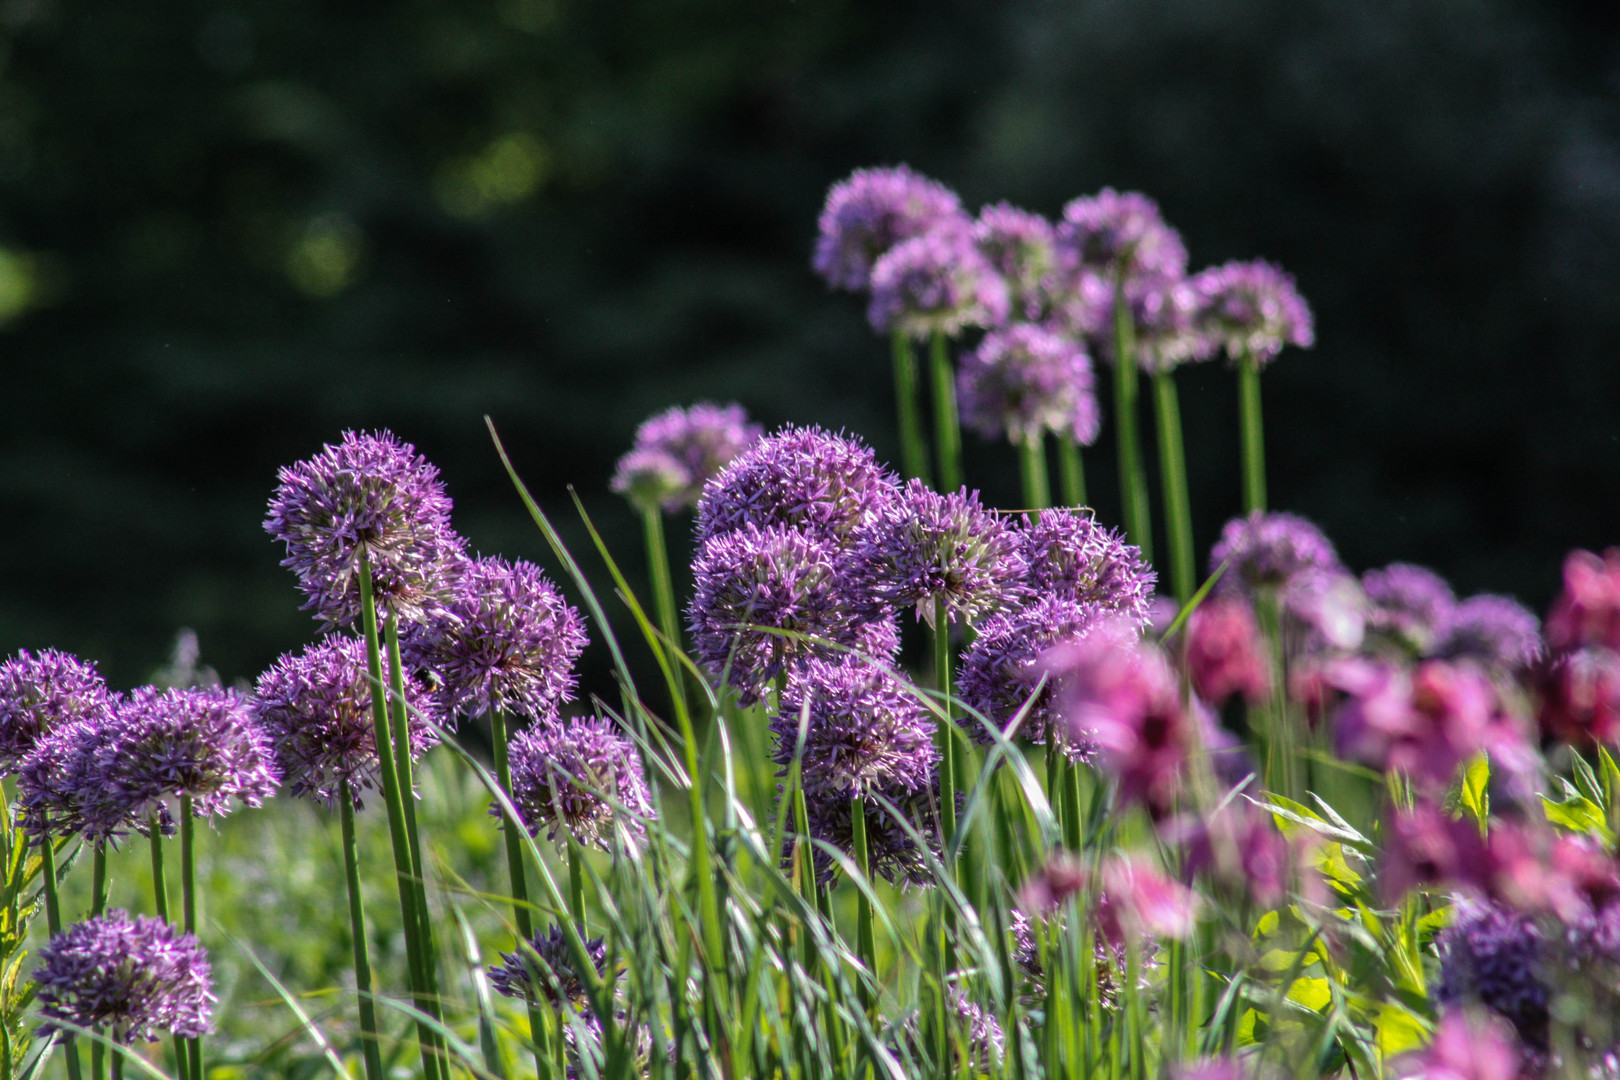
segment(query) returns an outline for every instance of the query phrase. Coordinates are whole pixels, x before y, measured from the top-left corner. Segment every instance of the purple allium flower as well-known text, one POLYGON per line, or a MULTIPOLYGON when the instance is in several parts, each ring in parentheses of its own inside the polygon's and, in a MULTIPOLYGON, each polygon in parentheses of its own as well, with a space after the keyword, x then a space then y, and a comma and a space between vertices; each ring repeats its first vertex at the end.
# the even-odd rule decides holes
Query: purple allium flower
POLYGON ((1243 897, 1262 908, 1272 908, 1282 901, 1298 869, 1300 847, 1279 831, 1271 815, 1247 803, 1230 802, 1208 814, 1188 815, 1173 832, 1178 832, 1182 850, 1181 871, 1187 882, 1203 874, 1222 895, 1243 897))
POLYGON ((1019 209, 1003 202, 995 205, 983 207, 973 227, 973 238, 982 256, 1007 285, 1012 313, 1034 321, 1041 317, 1047 305, 1051 281, 1055 268, 1055 234, 1052 224, 1040 215, 1019 209))
MULTIPOLYGON (((631 843, 639 843, 645 835, 644 821, 653 815, 647 783, 634 742, 619 733, 612 721, 597 717, 573 719, 565 723, 541 721, 517 734, 510 743, 511 798, 532 836, 544 829, 549 840, 555 840, 560 829, 568 829, 581 844, 612 850, 617 826, 631 843)), ((499 804, 493 804, 490 814, 502 818, 499 804)))
POLYGON ((1522 1042, 1531 1047, 1547 1049, 1549 989, 1543 980, 1543 936, 1534 918, 1500 906, 1463 900, 1456 905, 1453 921, 1437 938, 1441 960, 1440 979, 1435 995, 1442 1006, 1480 1004, 1511 1024, 1522 1042))
POLYGON ((572 667, 587 642, 580 614, 564 600, 557 588, 532 563, 489 557, 462 564, 443 610, 428 622, 411 627, 402 648, 410 665, 431 671, 442 680, 448 711, 476 717, 497 706, 534 715, 551 714, 557 702, 570 700, 576 682, 572 667))
POLYGON ((362 559, 368 560, 377 607, 406 621, 420 621, 445 590, 445 567, 463 558, 463 542, 450 526, 450 504, 437 470, 412 448, 386 431, 375 434, 346 433, 339 445, 327 445, 315 458, 281 469, 264 526, 274 539, 287 545, 283 565, 293 570, 306 597, 304 606, 329 626, 350 627, 360 619, 361 586, 358 575, 362 559))
MULTIPOLYGON (((84 831, 87 807, 104 793, 98 762, 108 718, 95 720, 80 720, 54 728, 38 741, 16 770, 17 780, 18 823, 36 842, 50 836, 66 836, 84 831)), ((117 825, 120 832, 135 826, 138 822, 128 818, 117 825)))
POLYGON ((896 497, 896 478, 878 463, 872 451, 856 438, 841 436, 813 426, 785 428, 759 441, 733 461, 705 489, 698 506, 696 532, 699 543, 753 525, 765 530, 772 526, 788 526, 847 546, 881 509, 896 497))
POLYGON ((940 495, 917 478, 907 482, 900 498, 883 509, 856 550, 852 573, 865 600, 880 612, 914 605, 918 617, 933 626, 936 602, 942 602, 947 620, 968 622, 1019 603, 1026 570, 1017 532, 981 505, 977 491, 940 495))
POLYGON ((867 313, 869 322, 878 332, 900 331, 915 339, 925 339, 937 333, 954 338, 964 327, 998 326, 1007 320, 1010 305, 1007 285, 994 271, 975 246, 971 229, 965 221, 946 221, 926 233, 899 243, 878 260, 871 274, 871 295, 867 313))
MULTIPOLYGON (((1168 372, 1184 362, 1205 360, 1213 357, 1217 344, 1201 332, 1197 324, 1198 297, 1186 279, 1148 275, 1131 279, 1125 284, 1124 295, 1134 327, 1134 344, 1138 366, 1148 373, 1168 372)), ((1117 345, 1111 321, 1089 335, 1097 354, 1110 364, 1118 364, 1117 345)))
POLYGON ((1054 509, 1041 511, 1032 523, 1026 518, 1019 532, 1028 574, 1027 585, 1031 595, 1067 598, 1141 625, 1146 623, 1157 577, 1136 546, 1126 543, 1122 535, 1099 525, 1089 510, 1054 509))
POLYGON ((611 485, 613 491, 627 496, 638 509, 660 508, 667 513, 695 506, 706 484, 739 454, 761 438, 761 427, 750 422, 742 406, 699 403, 689 409, 673 408, 643 422, 637 430, 633 449, 621 459, 611 485))
POLYGON ((977 347, 963 355, 957 377, 962 421, 988 439, 1003 437, 1018 445, 1037 441, 1049 430, 1080 445, 1091 445, 1099 433, 1100 417, 1090 359, 1079 343, 1035 324, 1017 324, 986 335, 977 347))
POLYGON ((837 551, 831 542, 785 527, 759 529, 750 524, 740 531, 716 536, 704 544, 692 566, 696 589, 687 611, 694 655, 702 667, 740 691, 744 705, 756 701, 772 679, 804 657, 836 654, 836 646, 861 647, 847 587, 837 568, 837 551))
POLYGON ((1523 1055, 1504 1026, 1485 1016, 1451 1007, 1442 1017, 1432 1042, 1423 1050, 1404 1055, 1395 1062, 1395 1074, 1406 1080, 1517 1080, 1523 1071, 1523 1055))
MULTIPOLYGON (((490 968, 488 972, 492 988, 502 995, 523 1000, 531 1004, 545 1004, 557 1010, 567 1004, 577 1011, 588 1008, 587 983, 579 970, 576 958, 561 927, 554 925, 546 933, 535 933, 527 944, 529 948, 501 954, 503 962, 490 968), (536 956, 544 968, 537 966, 536 956)), ((593 938, 584 942, 599 981, 607 977, 607 951, 604 938, 593 938)))
POLYGON ((812 267, 834 288, 860 293, 868 288, 875 262, 898 242, 923 234, 943 220, 963 215, 959 198, 947 188, 904 167, 857 169, 848 179, 832 185, 818 223, 819 232, 812 267))
POLYGON ((161 919, 139 916, 132 919, 124 910, 113 910, 69 927, 40 949, 41 966, 33 973, 42 1007, 42 1034, 54 1031, 58 1021, 98 1030, 113 1041, 128 1045, 140 1040, 156 1041, 158 1030, 168 1030, 181 1037, 195 1038, 212 1031, 212 976, 206 952, 193 935, 179 932, 161 919))
POLYGON ((1310 349, 1314 344, 1314 324, 1311 310, 1298 292, 1293 277, 1268 262, 1233 262, 1203 270, 1191 280, 1199 300, 1198 320, 1203 333, 1222 346, 1235 363, 1248 353, 1261 367, 1274 360, 1286 344, 1310 349))
POLYGON ((1289 513, 1256 511, 1248 516, 1231 519, 1223 528, 1221 537, 1212 550, 1209 565, 1212 574, 1222 563, 1230 563, 1218 586, 1219 591, 1253 591, 1259 588, 1285 585, 1293 577, 1309 569, 1343 572, 1332 544, 1316 526, 1303 518, 1289 513))
MULTIPOLYGON (((886 790, 863 800, 870 872, 900 887, 935 884, 926 853, 912 840, 911 831, 921 837, 936 860, 943 848, 937 822, 940 793, 936 782, 919 791, 886 790)), ((847 854, 854 852, 852 800, 846 796, 807 798, 806 805, 810 836, 847 854)), ((828 853, 818 848, 812 853, 818 881, 831 882, 838 866, 828 853)))
POLYGON ((973 1073, 992 1071, 1003 1060, 1005 1037, 1002 1025, 996 1017, 976 1004, 958 989, 951 987, 947 992, 949 1007, 967 1044, 968 1058, 973 1064, 973 1073))
POLYGON ((1542 652, 1539 619, 1512 597, 1481 593, 1458 603, 1438 630, 1432 651, 1434 655, 1447 658, 1472 657, 1491 667, 1510 674, 1520 673, 1533 665, 1542 652))
POLYGON ((53 649, 44 649, 36 655, 23 649, 0 665, 0 776, 11 774, 37 742, 52 730, 70 723, 101 720, 112 708, 108 689, 93 664, 53 649))
POLYGON ((1563 568, 1563 588, 1547 617, 1546 632, 1549 645, 1556 650, 1572 649, 1588 645, 1601 645, 1610 649, 1620 649, 1620 548, 1611 548, 1601 557, 1589 551, 1575 550, 1567 556, 1563 568))
POLYGON ((1537 666, 1534 679, 1540 695, 1539 723, 1545 733, 1579 748, 1620 743, 1620 655, 1601 646, 1559 651, 1537 666))
POLYGON ((1410 564, 1395 563, 1378 570, 1369 570, 1362 575, 1361 582, 1369 602, 1368 623, 1370 628, 1394 636, 1409 649, 1422 653, 1431 643, 1436 631, 1447 619, 1457 602, 1448 582, 1427 568, 1410 564))
POLYGON ((1057 227, 1058 259, 1069 268, 1086 268, 1112 275, 1116 273, 1128 279, 1141 275, 1180 278, 1186 273, 1187 253, 1179 235, 1164 222, 1156 202, 1136 192, 1120 193, 1106 187, 1096 195, 1074 199, 1064 207, 1063 218, 1057 227))
MULTIPOLYGON (((1097 749, 1090 737, 1073 741, 1066 725, 1053 723, 1053 705, 1062 695, 1051 677, 1042 684, 1043 669, 1037 662, 1042 653, 1059 643, 1084 636, 1098 620, 1098 608, 1061 596, 1045 595, 1016 610, 990 617, 977 627, 976 637, 964 654, 958 669, 956 691, 963 704, 1005 732, 1021 711, 1024 716, 1016 734, 1042 745, 1055 733, 1063 750, 1074 761, 1089 761, 1097 749)), ((972 715, 963 722, 980 743, 989 743, 990 733, 972 715)))
POLYGON ((932 783, 937 753, 934 747, 935 721, 915 690, 893 671, 852 657, 829 660, 810 659, 800 666, 787 682, 777 714, 769 722, 776 739, 773 760, 785 769, 792 763, 798 744, 801 719, 805 722, 801 776, 806 795, 811 798, 864 797, 880 791, 921 791, 932 783))
POLYGON ((1191 614, 1186 625, 1185 665, 1194 689, 1204 700, 1218 707, 1234 694, 1241 693, 1250 703, 1262 700, 1270 690, 1270 675, 1266 644, 1261 638, 1253 610, 1246 598, 1234 595, 1209 597, 1191 614))
MULTIPOLYGON (((360 807, 362 791, 379 785, 379 762, 375 740, 372 691, 365 645, 360 639, 331 635, 299 654, 286 653, 260 676, 250 706, 274 753, 289 793, 336 808, 343 780, 348 780, 356 808, 360 807)), ((409 744, 414 761, 439 741, 431 726, 445 721, 438 696, 414 674, 405 683, 409 744)))

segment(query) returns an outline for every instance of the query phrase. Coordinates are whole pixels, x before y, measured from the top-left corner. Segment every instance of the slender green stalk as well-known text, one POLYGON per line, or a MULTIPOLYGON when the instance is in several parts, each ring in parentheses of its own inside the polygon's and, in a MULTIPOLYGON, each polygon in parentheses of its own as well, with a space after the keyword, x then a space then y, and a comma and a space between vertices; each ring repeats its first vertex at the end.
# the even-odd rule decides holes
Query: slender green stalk
POLYGON ((124 1055, 116 1052, 111 1055, 111 1076, 112 1080, 123 1080, 124 1055))
MULTIPOLYGON (((197 898, 195 876, 195 822, 191 797, 183 794, 180 801, 181 884, 182 896, 183 927, 186 933, 195 935, 197 922, 197 898)), ((202 1080, 201 1038, 189 1038, 184 1041, 189 1073, 196 1080, 202 1080)))
MULTIPOLYGON (((170 911, 165 872, 165 862, 162 847, 163 837, 158 818, 154 815, 149 826, 151 868, 153 880, 154 908, 156 915, 166 924, 170 922, 170 911)), ((179 1080, 189 1080, 190 1076, 188 1065, 189 1059, 184 1040, 180 1035, 174 1035, 172 1040, 176 1061, 176 1074, 179 1080)), ((122 1057, 114 1054, 112 1064, 116 1078, 122 1057)))
POLYGON ((671 692, 685 700, 685 678, 678 659, 681 643, 678 616, 661 510, 655 506, 643 510, 644 535, 654 602, 660 630, 665 640, 665 652, 673 672, 671 692))
POLYGON ((949 352, 948 341, 942 332, 936 331, 931 338, 931 363, 936 449, 941 490, 948 493, 956 491, 962 484, 960 431, 957 408, 954 370, 949 352))
POLYGON ((367 1080, 386 1080, 380 1052, 375 1005, 372 999, 373 988, 360 877, 352 791, 348 779, 340 778, 339 809, 342 833, 342 850, 348 894, 354 964, 359 1003, 359 1017, 363 1056, 367 1080))
MULTIPOLYGON (((48 932, 53 937, 62 932, 61 907, 53 838, 47 833, 41 840, 42 875, 45 900, 48 932)), ((82 1065, 78 1048, 70 1034, 62 1043, 66 1067, 70 1080, 80 1080, 82 1065)))
POLYGON ((569 877, 569 895, 570 913, 582 936, 586 935, 585 880, 585 873, 581 846, 576 838, 570 834, 566 837, 567 846, 569 877))
POLYGON ((1139 376, 1134 321, 1124 294, 1123 281, 1116 282, 1114 310, 1115 350, 1114 379, 1115 412, 1122 509, 1127 538, 1140 549, 1145 560, 1152 562, 1151 516, 1148 499, 1148 488, 1142 457, 1138 420, 1139 376))
MULTIPOLYGON (((861 888, 857 893, 857 949, 862 962, 870 972, 875 983, 878 976, 872 902, 865 889, 861 888)), ((855 861, 866 884, 871 882, 865 805, 862 797, 856 796, 851 799, 852 843, 855 861)), ((863 980, 859 983, 862 1005, 869 1013, 875 1004, 875 996, 863 980)))
POLYGON ((1191 520, 1190 499, 1178 396, 1172 371, 1161 371, 1153 375, 1153 381, 1163 499, 1170 550, 1171 574, 1175 599, 1183 607, 1190 599, 1197 585, 1191 520))
POLYGON ((1052 506, 1046 461, 1044 435, 1038 434, 1018 444, 1024 508, 1030 510, 1042 510, 1052 506))
POLYGON ((897 329, 893 332, 893 363, 899 430, 900 434, 902 467, 906 478, 917 478, 929 482, 929 465, 927 445, 920 418, 918 375, 916 362, 911 343, 904 331, 897 329))
MULTIPOLYGON (((951 658, 949 642, 949 626, 944 599, 936 599, 932 632, 937 685, 941 694, 940 711, 937 717, 937 735, 940 745, 940 817, 942 840, 947 846, 951 843, 957 832, 954 722, 951 716, 950 700, 951 690, 951 658)), ((953 878, 957 877, 956 857, 947 854, 946 868, 953 878)))
MULTIPOLYGON (((520 942, 532 941, 534 933, 528 899, 522 841, 518 831, 523 827, 516 822, 503 818, 502 828, 512 901, 513 921, 520 942)), ((490 711, 491 733, 495 768, 500 787, 510 794, 511 782, 508 746, 509 741, 505 710, 501 703, 497 701, 492 703, 490 711)), ((537 1075, 544 1076, 549 1066, 550 1055, 546 1020, 531 1002, 528 1007, 532 1047, 536 1062, 537 1075)))
POLYGON ((1239 363, 1240 421, 1244 484, 1244 504, 1246 512, 1266 511, 1267 500, 1259 364, 1251 353, 1246 350, 1239 363))
MULTIPOLYGON (((93 852, 91 917, 97 916, 106 911, 109 888, 105 844, 98 841, 93 852)), ((90 1049, 92 1080, 102 1080, 106 1075, 106 1055, 104 1045, 98 1041, 92 1041, 90 1049)))
POLYGON ((1057 440, 1059 459, 1060 479, 1063 505, 1071 507, 1079 507, 1087 504, 1087 494, 1081 448, 1071 437, 1063 436, 1057 440))

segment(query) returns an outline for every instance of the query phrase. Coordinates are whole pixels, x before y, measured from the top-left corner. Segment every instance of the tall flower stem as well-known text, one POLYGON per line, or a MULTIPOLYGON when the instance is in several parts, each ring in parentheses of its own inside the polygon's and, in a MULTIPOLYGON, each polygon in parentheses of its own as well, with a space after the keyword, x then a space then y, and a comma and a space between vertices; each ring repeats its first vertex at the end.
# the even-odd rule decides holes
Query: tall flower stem
POLYGON ((1172 371, 1159 371, 1152 376, 1154 395, 1162 490, 1169 543, 1172 585, 1177 604, 1184 606, 1190 599, 1196 587, 1194 547, 1191 522, 1190 499, 1178 396, 1172 371))
MULTIPOLYGON (((158 817, 154 815, 149 824, 150 849, 155 913, 167 925, 170 921, 170 911, 166 881, 164 856, 162 847, 163 836, 158 817)), ((188 1066, 189 1059, 184 1039, 176 1033, 172 1039, 176 1068, 176 1074, 179 1080, 189 1080, 190 1074, 188 1066)), ((113 1059, 114 1076, 116 1076, 121 1059, 117 1054, 113 1059)))
MULTIPOLYGON (((90 914, 92 917, 100 915, 106 911, 109 891, 105 842, 98 842, 94 847, 92 869, 92 897, 90 914)), ((104 1045, 98 1041, 93 1041, 90 1048, 91 1070, 93 1080, 102 1080, 106 1075, 106 1055, 104 1045)))
MULTIPOLYGON (((939 769, 941 840, 948 846, 957 832, 954 727, 950 706, 951 688, 951 657, 949 643, 949 624, 944 599, 935 599, 932 631, 936 678, 941 696, 936 730, 941 754, 939 769)), ((948 854, 945 861, 947 870, 953 878, 957 877, 956 859, 948 854)))
MULTIPOLYGON (((53 838, 47 833, 41 840, 41 873, 44 889, 48 932, 53 937, 62 932, 61 907, 53 838)), ((78 1047, 70 1034, 63 1042, 63 1051, 70 1080, 81 1080, 81 1062, 78 1047)))
POLYGON ((1121 281, 1116 281, 1114 311, 1115 365, 1113 378, 1122 511, 1128 539, 1140 549, 1144 560, 1151 563, 1151 518, 1146 477, 1143 465, 1138 422, 1139 373, 1137 365, 1134 322, 1121 281))
POLYGON ((1259 365, 1252 353, 1246 349, 1239 363, 1239 388, 1244 500, 1245 511, 1250 513, 1266 510, 1267 499, 1259 365))
MULTIPOLYGON (((518 935, 520 955, 524 943, 532 940, 534 933, 528 901, 522 839, 518 833, 524 826, 518 822, 507 819, 502 821, 502 832, 508 869, 514 926, 518 935)), ((509 741, 506 713, 500 702, 493 702, 489 713, 495 767, 500 788, 509 793, 512 789, 508 745, 509 741)), ((528 1009, 533 1051, 536 1061, 537 1075, 544 1077, 550 1058, 547 1022, 534 1003, 529 1003, 528 1009)))
POLYGON ((1042 510, 1051 506, 1051 500, 1043 435, 1036 433, 1032 438, 1026 434, 1025 441, 1018 444, 1021 469, 1022 488, 1024 508, 1030 510, 1042 510))
MULTIPOLYGON (((195 823, 191 795, 182 795, 180 799, 180 824, 182 915, 184 932, 195 936, 197 920, 197 897, 195 876, 195 823)), ((184 1040, 188 1071, 195 1080, 202 1080, 201 1038, 192 1037, 184 1040)))
POLYGON ((955 375, 949 352, 948 340, 942 332, 935 331, 931 340, 931 369, 934 404, 934 418, 940 489, 948 493, 956 491, 962 483, 960 431, 955 388, 955 375))
POLYGON ((898 420, 901 443, 902 467, 906 478, 920 478, 926 483, 929 479, 928 449, 921 422, 919 402, 919 383, 916 360, 910 340, 904 332, 898 329, 893 332, 893 364, 898 420))
MULTIPOLYGON (((862 887, 857 891, 857 945, 859 958, 871 974, 874 984, 878 977, 874 927, 874 914, 871 900, 866 891, 871 881, 865 804, 863 798, 857 795, 851 798, 852 844, 854 857, 863 879, 862 887)), ((875 995, 864 981, 859 984, 862 1005, 869 1012, 875 1004, 875 995)))
POLYGON ((342 836, 342 849, 349 904, 354 965, 359 1007, 360 1036, 367 1080, 386 1080, 380 1052, 375 1006, 372 996, 372 979, 360 876, 352 789, 346 776, 340 779, 339 808, 342 836))
POLYGON ((681 641, 675 597, 661 509, 655 506, 643 509, 644 535, 654 602, 660 629, 665 639, 666 656, 673 671, 672 692, 685 700, 685 679, 677 657, 681 647, 681 641))
POLYGON ((1087 504, 1087 494, 1081 448, 1071 437, 1060 437, 1058 442, 1059 466, 1062 498, 1064 506, 1079 507, 1087 504))

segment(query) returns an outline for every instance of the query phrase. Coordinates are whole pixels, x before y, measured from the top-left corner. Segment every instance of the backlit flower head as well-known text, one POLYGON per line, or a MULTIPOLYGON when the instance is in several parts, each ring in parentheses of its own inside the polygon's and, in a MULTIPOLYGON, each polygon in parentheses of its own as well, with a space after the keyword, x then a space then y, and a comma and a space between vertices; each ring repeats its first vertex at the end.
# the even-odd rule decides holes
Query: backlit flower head
POLYGON ((347 431, 339 444, 326 446, 315 458, 281 469, 264 526, 271 536, 287 546, 283 565, 293 570, 306 597, 304 606, 329 626, 350 627, 360 618, 360 565, 368 559, 377 607, 408 622, 419 621, 445 591, 444 568, 463 557, 463 543, 450 525, 451 506, 436 468, 390 433, 362 434, 347 431))
POLYGON ((1242 694, 1250 703, 1262 700, 1269 691, 1271 679, 1266 645, 1261 637, 1253 609, 1244 597, 1233 595, 1208 597, 1191 614, 1186 624, 1185 665, 1194 689, 1203 700, 1218 707, 1234 694, 1242 694))
POLYGON ((700 492, 703 484, 694 482, 691 471, 675 456, 660 447, 644 447, 637 445, 619 459, 610 486, 612 491, 625 497, 638 511, 659 510, 672 513, 685 504, 686 493, 695 489, 700 492))
MULTIPOLYGON (((497 993, 538 1005, 543 1003, 557 1010, 566 1005, 577 1011, 589 1008, 587 983, 579 969, 577 959, 561 927, 553 924, 546 933, 536 933, 527 943, 529 948, 501 954, 503 963, 489 968, 490 985, 497 993)), ((583 941, 599 981, 607 977, 607 951, 604 939, 600 937, 583 941)))
POLYGON ((1008 318, 1010 302, 1006 283, 996 274, 974 244, 971 228, 965 220, 943 223, 923 234, 898 243, 878 260, 871 274, 871 295, 867 313, 869 322, 878 332, 900 331, 913 338, 924 339, 938 333, 952 338, 966 327, 998 326, 1008 318))
MULTIPOLYGON (((356 638, 332 635, 298 653, 285 653, 260 676, 250 705, 279 766, 288 791, 335 809, 343 781, 348 780, 355 806, 360 807, 363 790, 379 787, 379 766, 373 718, 373 685, 369 678, 365 642, 356 638)), ((430 725, 446 722, 437 696, 424 681, 408 675, 405 685, 410 750, 414 761, 439 741, 430 725)))
POLYGON ((1448 583, 1436 573, 1424 567, 1396 562, 1381 569, 1366 571, 1360 579, 1369 603, 1368 628, 1395 637, 1409 649, 1421 653, 1430 646, 1438 629, 1450 615, 1456 604, 1456 599, 1448 583))
POLYGON ((1589 551, 1577 550, 1568 553, 1563 568, 1563 587, 1547 617, 1546 634, 1549 646, 1555 649, 1567 649, 1596 644, 1612 649, 1620 649, 1620 548, 1610 548, 1601 557, 1589 551))
POLYGON ((44 649, 36 655, 24 649, 0 664, 0 777, 14 772, 24 757, 43 736, 62 725, 105 717, 112 703, 105 683, 93 664, 53 649, 44 649))
MULTIPOLYGON (((937 782, 919 791, 896 789, 886 790, 863 800, 870 873, 900 887, 935 884, 927 852, 938 861, 942 846, 938 823, 939 792, 937 782), (924 841, 927 851, 917 845, 913 833, 924 841)), ((806 805, 810 836, 847 854, 854 851, 853 800, 844 796, 807 798, 806 805)), ((811 854, 819 881, 830 882, 835 877, 838 865, 825 850, 817 848, 811 854)))
POLYGON ((804 729, 801 775, 807 797, 844 798, 864 797, 879 791, 921 791, 932 783, 937 752, 934 747, 935 721, 915 690, 892 670, 851 657, 834 660, 809 659, 787 681, 778 713, 769 722, 776 739, 773 760, 786 771, 798 748, 801 719, 804 729))
POLYGON ((1284 585, 1296 575, 1310 569, 1337 571, 1342 569, 1334 546, 1316 526, 1303 518, 1289 513, 1255 511, 1248 516, 1231 519, 1223 528, 1221 537, 1212 550, 1209 565, 1212 574, 1223 562, 1228 564, 1217 588, 1221 591, 1246 590, 1284 585))
MULTIPOLYGON (((17 767, 17 821, 35 843, 49 836, 58 837, 80 833, 86 827, 86 809, 105 794, 98 763, 107 720, 106 716, 97 719, 76 721, 56 727, 38 741, 17 767)), ((116 831, 123 832, 138 823, 128 818, 118 823, 116 831)))
POLYGON ((1126 542, 1122 535, 1099 524, 1089 510, 1052 509, 1039 512, 1032 522, 1026 517, 1019 531, 1024 558, 1028 568, 1027 586, 1033 595, 1063 597, 1139 624, 1146 623, 1156 580, 1155 572, 1142 558, 1139 548, 1126 542))
POLYGON ((1309 349, 1314 343, 1314 324, 1311 310, 1299 293, 1291 275, 1265 261, 1233 262, 1203 270, 1191 280, 1199 301, 1198 321, 1202 331, 1223 348, 1234 363, 1247 354, 1262 366, 1274 360, 1285 344, 1309 349))
POLYGON ((123 910, 113 910, 66 928, 39 950, 41 965, 33 974, 42 1008, 42 1032, 55 1031, 57 1020, 95 1030, 125 1046, 140 1040, 155 1041, 160 1029, 191 1039, 212 1031, 212 978, 207 953, 192 935, 181 933, 161 919, 139 916, 132 918, 123 910))
POLYGON ((971 233, 980 253, 1008 287, 1011 312, 1016 317, 1032 320, 1042 317, 1055 267, 1054 227, 1041 215, 1019 209, 1004 202, 982 208, 971 233))
POLYGON ((633 449, 621 459, 611 485, 614 492, 627 496, 638 509, 657 507, 670 513, 696 505, 706 483, 718 474, 731 460, 761 438, 761 427, 750 422, 742 406, 699 403, 687 409, 676 407, 644 421, 637 430, 633 449))
POLYGON ((1531 611, 1511 597, 1480 593, 1458 603, 1438 629, 1431 653, 1444 658, 1471 657, 1491 668, 1515 675, 1527 669, 1541 655, 1542 649, 1539 620, 1531 611))
MULTIPOLYGON (((611 721, 598 717, 556 722, 541 721, 515 735, 510 744, 511 798, 532 836, 544 831, 554 841, 560 830, 569 830, 581 844, 612 850, 616 828, 632 843, 639 843, 645 834, 644 822, 653 812, 641 761, 633 741, 622 735, 611 721)), ((493 816, 502 817, 498 803, 490 807, 493 816)))
POLYGON ((813 267, 833 288, 857 292, 868 289, 873 267, 880 257, 901 241, 922 234, 943 220, 963 215, 959 198, 946 187, 903 166, 861 169, 831 187, 818 223, 819 234, 813 257, 813 267))
POLYGON ((1107 187, 1096 195, 1074 199, 1064 207, 1062 220, 1057 227, 1058 259, 1073 267, 1082 267, 1129 278, 1141 275, 1183 277, 1187 267, 1187 253, 1179 235, 1165 223, 1155 201, 1137 192, 1119 193, 1107 187))
MULTIPOLYGON (((1062 596, 1040 595, 1024 606, 983 620, 960 662, 955 689, 963 704, 1006 733, 1020 713, 1024 717, 1015 734, 1042 745, 1055 733, 1064 752, 1073 760, 1089 761, 1097 747, 1090 737, 1074 740, 1067 725, 1054 724, 1053 703, 1061 697, 1057 683, 1037 661, 1043 652, 1057 644, 1084 636, 1099 620, 1098 608, 1062 596)), ((989 743, 990 735, 973 715, 961 721, 980 743, 989 743)))
POLYGON ((962 355, 957 378, 962 422, 989 439, 1004 437, 1018 445, 1036 442, 1049 431, 1080 445, 1091 445, 1099 433, 1100 417, 1090 359, 1077 341, 1035 324, 1021 323, 987 334, 976 348, 962 355))

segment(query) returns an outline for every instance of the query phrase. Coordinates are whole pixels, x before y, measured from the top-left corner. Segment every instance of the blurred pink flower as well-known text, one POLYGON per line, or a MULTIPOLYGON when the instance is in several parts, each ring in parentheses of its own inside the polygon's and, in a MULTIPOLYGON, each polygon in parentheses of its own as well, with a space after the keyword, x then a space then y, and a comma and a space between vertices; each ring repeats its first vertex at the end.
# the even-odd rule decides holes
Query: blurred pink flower
POLYGON ((1453 1008, 1443 1015, 1430 1046, 1398 1060, 1396 1072, 1399 1076, 1424 1080, 1513 1080, 1520 1075, 1523 1058, 1514 1038, 1504 1025, 1483 1013, 1469 1012, 1453 1008))
POLYGON ((1265 698, 1269 688, 1269 676, 1265 650, 1252 609, 1246 599, 1236 595, 1209 598, 1192 613, 1187 624, 1186 666, 1193 686, 1200 697, 1218 707, 1236 692, 1252 702, 1265 698))

